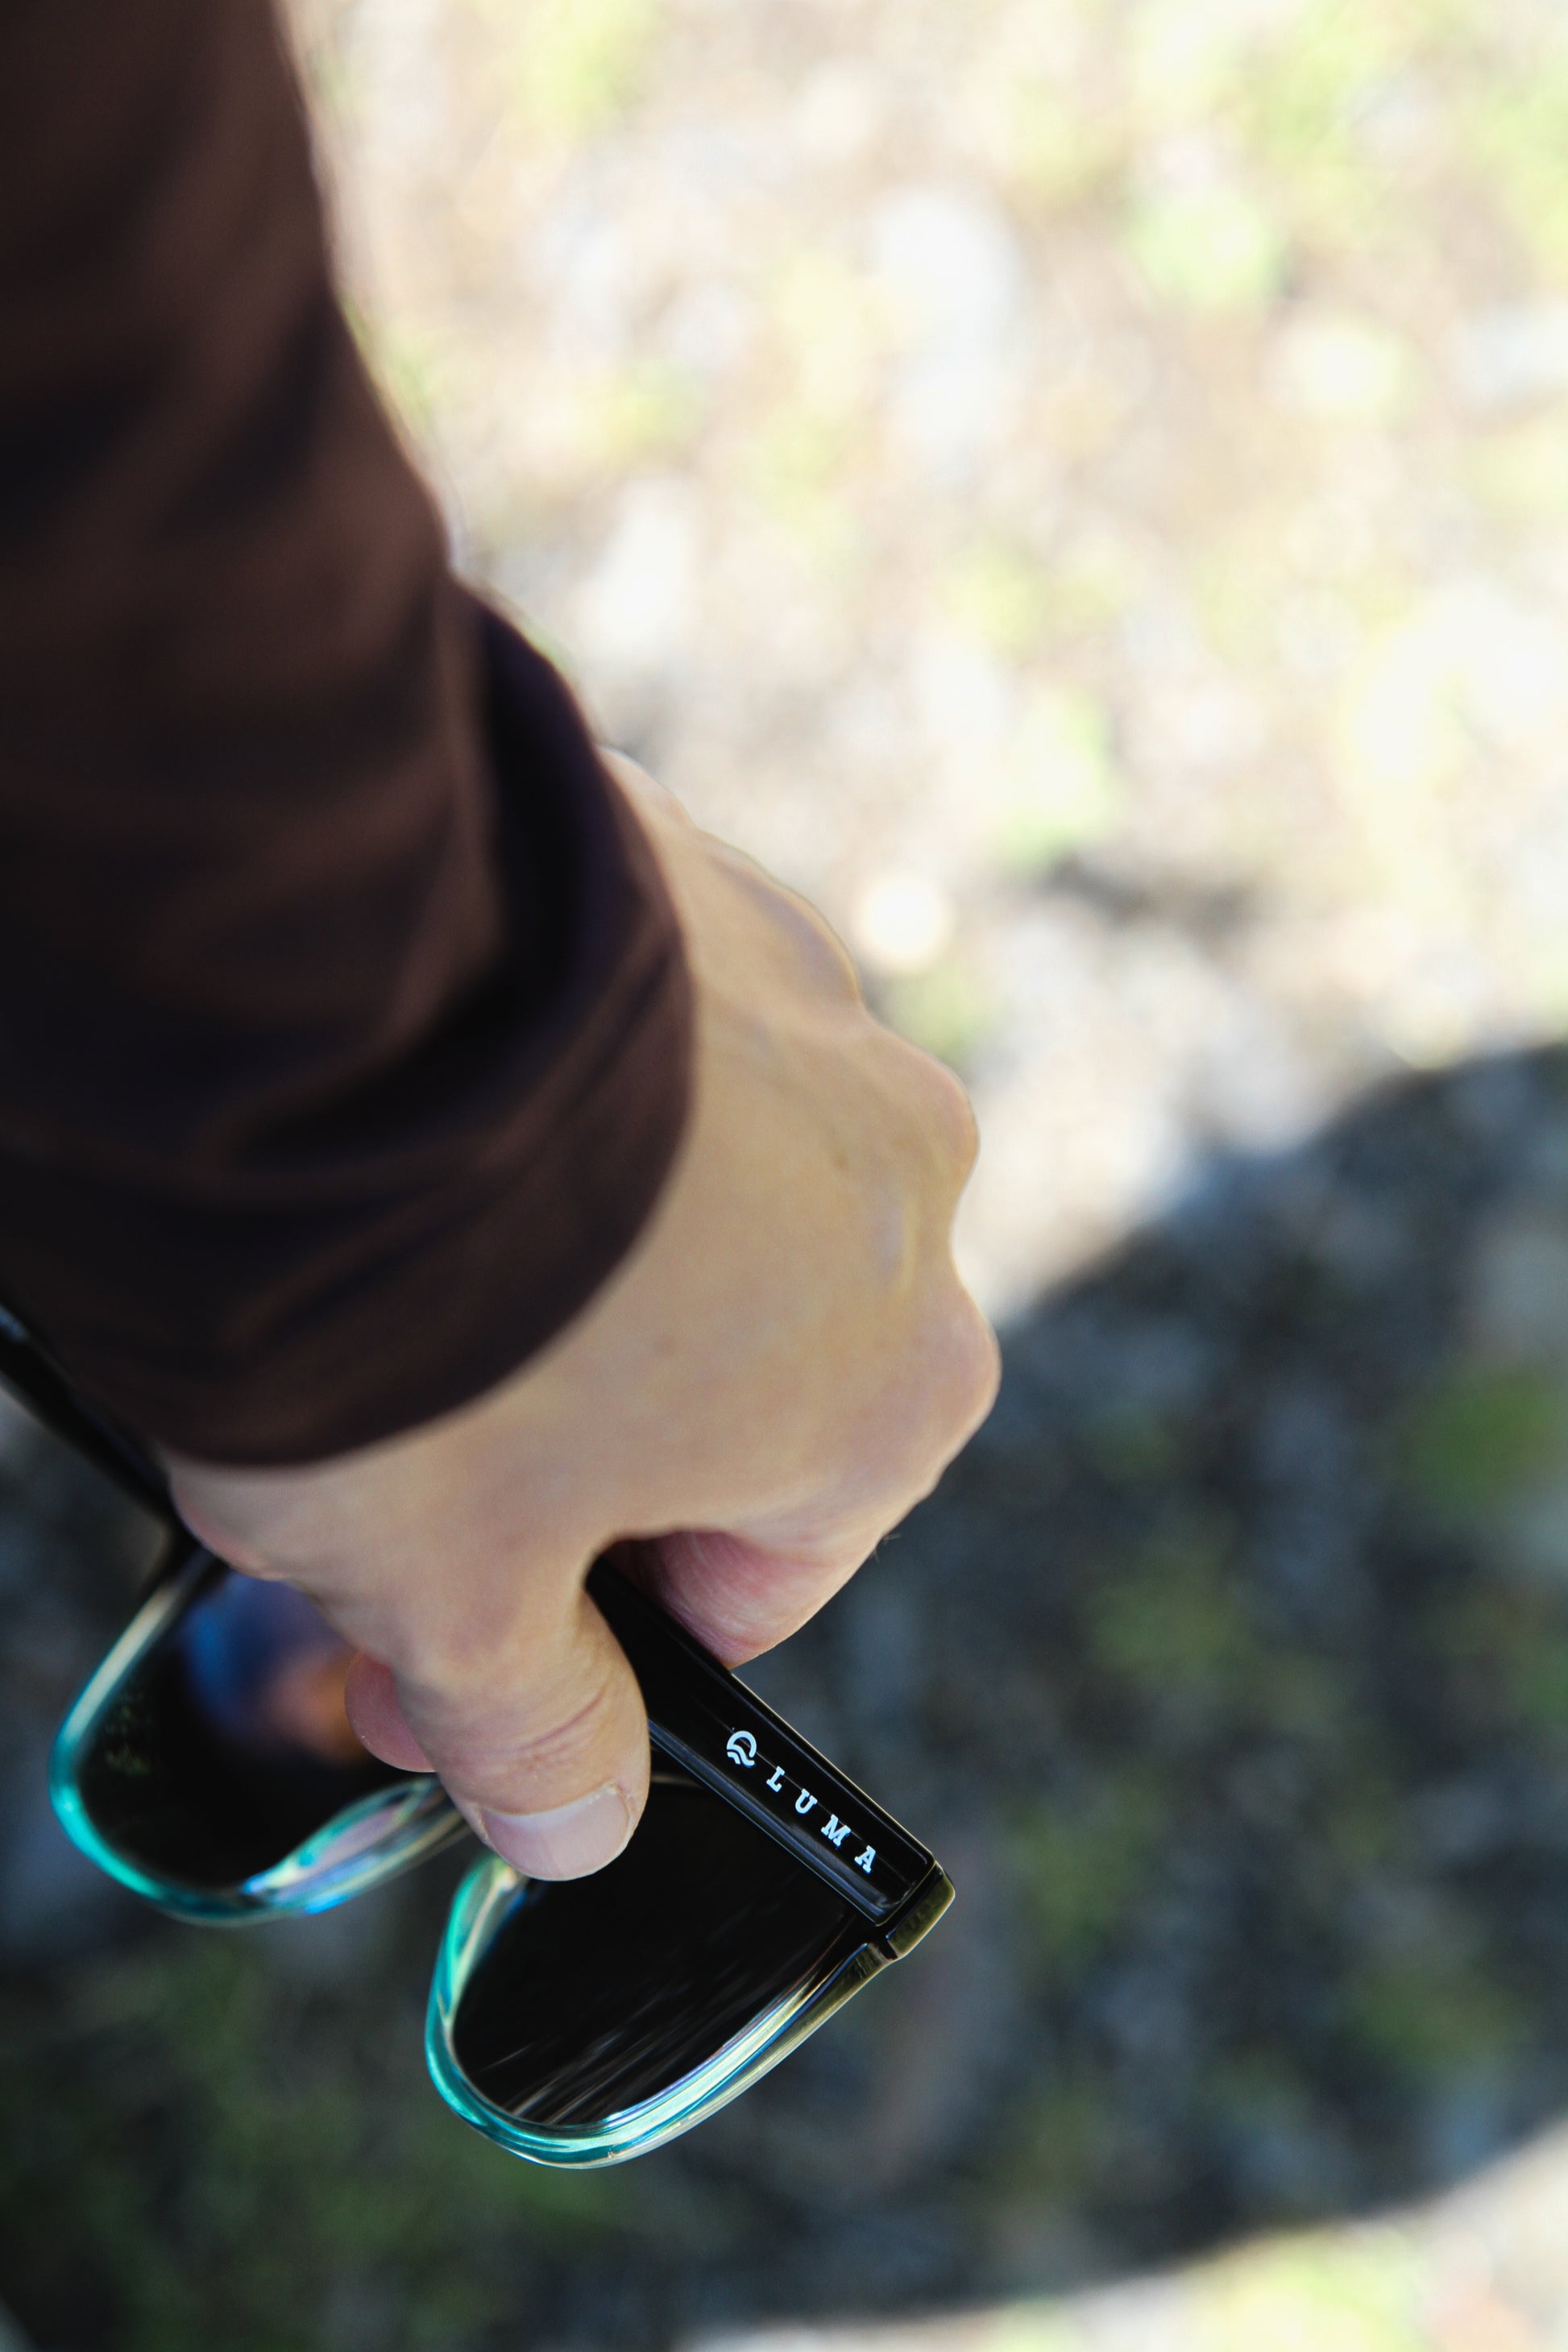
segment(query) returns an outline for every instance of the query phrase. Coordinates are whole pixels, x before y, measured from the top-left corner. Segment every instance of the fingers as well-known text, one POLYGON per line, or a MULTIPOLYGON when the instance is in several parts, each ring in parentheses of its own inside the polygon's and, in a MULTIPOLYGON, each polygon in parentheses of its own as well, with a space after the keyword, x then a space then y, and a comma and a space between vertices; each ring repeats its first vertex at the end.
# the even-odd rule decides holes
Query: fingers
POLYGON ((624 1547, 616 1561, 725 1664, 733 1667, 763 1653, 800 1627, 850 1579, 870 1548, 850 1539, 833 1561, 807 1560, 721 1530, 684 1530, 646 1543, 624 1547))
POLYGON ((396 1694, 395 1680, 388 1668, 364 1652, 358 1652, 351 1662, 344 1685, 344 1705, 352 1728, 364 1748, 382 1761, 405 1771, 429 1771, 435 1768, 405 1723, 396 1694))
POLYGON ((460 1810, 496 1852, 530 1877, 563 1879, 584 1875, 611 1861, 628 1841, 646 1802, 649 1769, 647 1728, 640 1691, 626 1659, 590 1600, 573 1590, 556 1618, 531 1609, 511 1639, 489 1637, 451 1653, 422 1628, 408 1642, 411 1664, 392 1675, 394 1707, 380 1670, 355 1669, 353 1718, 365 1741, 395 1763, 417 1751, 437 1770, 460 1810))
POLYGON ((1000 1380, 1000 1354, 992 1328, 955 1277, 940 1284, 904 1361, 888 1369, 876 1399, 820 1450, 825 1471, 835 1454, 837 1461, 811 1497, 745 1520, 740 1528, 681 1529, 633 1548, 630 1572, 723 1662, 733 1667, 792 1634, 846 1584, 884 1538, 931 1488, 993 1407, 1000 1380))
POLYGON ((582 1875, 614 1857, 642 1811, 648 1775, 647 1729, 635 1677, 581 1587, 585 1560, 627 1530, 650 1531, 637 1574, 721 1659, 737 1664, 790 1633, 829 1597, 932 1484, 989 1407, 997 1381, 994 1344, 952 1263, 952 1215, 974 1156, 973 1118, 952 1075, 870 1019, 844 950, 815 912, 700 831, 627 762, 605 757, 647 830, 680 916, 698 1004, 698 1074, 689 1135, 655 1216, 621 1268, 545 1352, 488 1395, 421 1429, 332 1463, 250 1473, 172 1460, 180 1506, 228 1558, 309 1591, 362 1652, 348 1685, 352 1721, 368 1748, 403 1769, 434 1769, 481 1834, 530 1875, 582 1875))
POLYGON ((499 1441, 477 1412, 462 1431, 454 1423, 381 1451, 302 1470, 236 1472, 180 1461, 174 1484, 178 1507, 226 1557, 297 1585, 362 1654, 352 1665, 344 1699, 356 1734, 372 1751, 400 1769, 434 1769, 478 1832, 526 1875, 563 1879, 586 1874, 611 1861, 629 1839, 646 1802, 649 1767, 646 1715, 636 1676, 582 1586, 589 1546, 519 1533, 511 1487, 529 1485, 515 1432, 499 1441))
POLYGON ((919 1405, 910 1412, 894 1402, 881 1459, 869 1458, 869 1449, 854 1449, 844 1474, 814 1502, 754 1523, 746 1532, 702 1528, 675 1531, 633 1548, 630 1569, 640 1583, 727 1665, 734 1666, 767 1650, 798 1629, 846 1584, 884 1538, 930 1490, 993 1406, 1001 1373, 995 1335, 962 1290, 951 1317, 940 1370, 928 1358, 915 1383, 919 1405))

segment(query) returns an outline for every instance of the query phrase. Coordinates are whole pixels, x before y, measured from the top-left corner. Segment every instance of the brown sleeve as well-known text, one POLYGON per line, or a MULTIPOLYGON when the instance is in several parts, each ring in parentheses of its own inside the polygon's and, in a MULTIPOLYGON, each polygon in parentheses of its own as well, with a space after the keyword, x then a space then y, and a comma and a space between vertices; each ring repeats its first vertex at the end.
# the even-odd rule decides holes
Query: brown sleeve
POLYGON ((199 1456, 250 1464, 312 1459, 392 1434, 472 1398, 521 1362, 584 1304, 636 1239, 671 1164, 685 1115, 690 1009, 676 922, 639 829, 597 761, 573 698, 542 656, 452 582, 436 515, 374 397, 332 291, 300 100, 266 0, 12 0, 0 16, 0 1286, 39 1326, 84 1390, 137 1428, 199 1456))

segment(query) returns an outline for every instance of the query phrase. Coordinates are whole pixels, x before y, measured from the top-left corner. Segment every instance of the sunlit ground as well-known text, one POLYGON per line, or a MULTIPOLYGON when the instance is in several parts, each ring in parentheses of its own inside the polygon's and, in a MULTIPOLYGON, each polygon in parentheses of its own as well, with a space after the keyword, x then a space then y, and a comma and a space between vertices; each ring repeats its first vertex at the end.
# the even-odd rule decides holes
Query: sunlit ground
POLYGON ((39 1739, 120 1605, 103 1517, 18 1438, 0 1460, 0 1575, 15 1639, 0 1722, 17 1831, 0 1858, 0 1913, 16 1963, 0 1981, 0 2285, 48 2352, 512 2352, 512 2347, 727 2347, 781 2327, 805 2352, 1563 2352, 1568 2337, 1568 1060, 1522 1051, 1568 1028, 1568 16, 1538 0, 312 0, 300 10, 363 338, 444 497, 463 560, 563 661, 605 731, 829 911, 888 1016, 965 1072, 985 1139, 963 1230, 966 1267, 1009 1329, 996 1421, 932 1507, 767 1674, 769 1693, 940 1847, 963 1898, 931 1946, 722 2119, 626 2173, 571 2182, 508 2164, 448 2119, 421 2086, 416 2033, 439 1886, 244 1943, 132 1925, 63 1869, 24 1798, 39 1739))
POLYGON ((1159 2274, 1071 2299, 999 2305, 953 2316, 897 2325, 781 2329, 742 2337, 708 2337, 690 2352, 1555 2352, 1568 2338, 1561 2310, 1563 2204, 1568 2147, 1559 2135, 1467 2189, 1422 2210, 1368 2225, 1256 2242, 1179 2273, 1159 2274))
POLYGON ((467 562, 558 648, 609 737, 640 753, 708 820, 810 892, 849 936, 891 1017, 967 1068, 987 1140, 964 1227, 967 1262, 993 1306, 1016 1304, 1179 1187, 1204 1144, 1292 1139, 1371 1075, 1559 1028, 1568 1006, 1568 27, 1553 0, 327 0, 308 14, 367 341, 444 488, 467 562))

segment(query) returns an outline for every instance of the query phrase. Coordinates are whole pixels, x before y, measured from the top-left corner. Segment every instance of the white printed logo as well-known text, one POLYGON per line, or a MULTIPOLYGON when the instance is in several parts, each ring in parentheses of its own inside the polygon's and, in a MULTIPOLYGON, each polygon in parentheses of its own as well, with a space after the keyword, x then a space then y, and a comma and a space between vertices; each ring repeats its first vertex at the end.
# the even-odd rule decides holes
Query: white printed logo
MULTIPOLYGON (((779 1795, 789 1795, 793 1785, 793 1811, 803 1819, 819 1809, 820 1799, 802 1783, 789 1784, 782 1766, 771 1765, 765 1785, 769 1792, 779 1795)), ((757 1739, 750 1731, 738 1729, 728 1735, 724 1751, 731 1763, 748 1771, 769 1760, 760 1756, 757 1739)), ((851 1824, 839 1819, 836 1811, 829 1811, 817 1825, 819 1832, 838 1853, 855 1834, 851 1824)), ((851 1855, 846 1854, 842 1859, 868 1877, 872 1875, 877 1849, 868 1843, 851 1855)))

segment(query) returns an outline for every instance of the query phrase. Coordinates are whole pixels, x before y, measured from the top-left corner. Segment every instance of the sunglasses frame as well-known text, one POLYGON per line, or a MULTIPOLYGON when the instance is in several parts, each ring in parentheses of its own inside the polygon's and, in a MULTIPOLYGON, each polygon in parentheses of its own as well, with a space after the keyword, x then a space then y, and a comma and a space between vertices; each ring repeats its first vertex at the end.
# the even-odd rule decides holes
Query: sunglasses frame
POLYGON ((440 2094, 462 2118, 497 2145, 525 2160, 576 2168, 610 2166, 648 2152, 688 2130, 735 2098, 779 2063, 889 1961, 869 1943, 771 2005, 709 2058, 666 2089, 590 2126, 531 2126, 483 2096, 461 2065, 452 2047, 456 2016, 467 1979, 524 1880, 498 1857, 485 1857, 468 1874, 455 1897, 437 1960, 426 2016, 425 2050, 429 2072, 440 2094))
MULTIPOLYGON (((634 1668, 648 1709, 651 1745, 830 1887, 866 1932, 858 1948, 831 1947, 802 1979, 670 2085, 590 2125, 532 2126, 484 2096, 457 2057, 453 2034, 467 1983, 526 1880, 496 1855, 482 1855, 458 1889, 439 1948, 426 2014, 426 2055, 436 2089, 467 2123, 515 2157, 559 2167, 601 2167, 625 2161, 672 2139, 735 2098, 778 2063, 881 1969, 913 1948, 953 1901, 953 1886, 933 1856, 639 1590, 639 1546, 623 1544, 594 1564, 587 1588, 634 1668)), ((144 1868, 113 1845, 94 1822, 82 1792, 82 1768, 126 1685, 226 1564, 178 1527, 161 1471, 138 1441, 85 1404, 21 1320, 0 1302, 0 1376, 40 1418, 170 1526, 176 1538, 149 1594, 67 1712, 51 1753, 50 1792, 60 1821, 77 1846, 113 1878, 176 1918, 227 1927, 329 1908, 424 1860, 469 1832, 434 1774, 407 1774, 343 1808, 277 1863, 226 1890, 186 1885, 144 1868)))
POLYGON ((73 1843, 107 1874, 175 1918, 214 1926, 245 1926, 277 1916, 311 1914, 335 1906, 469 1834, 435 1774, 406 1774, 341 1809, 278 1863, 226 1889, 190 1885, 144 1868, 101 1832, 82 1793, 81 1769, 128 1682, 196 1599, 214 1570, 233 1573, 209 1549, 188 1541, 183 1558, 178 1548, 157 1585, 84 1686, 63 1720, 50 1753, 49 1785, 54 1810, 73 1843))
POLYGON ((426 2055, 432 2078, 449 2105, 470 2125, 516 2157, 556 2166, 604 2168, 651 2151, 726 2105, 782 2061, 881 1969, 912 1950, 954 1900, 953 1885, 935 1858, 694 1640, 601 1559, 590 1575, 589 1589, 635 1667, 649 1704, 651 1744, 830 1885, 865 1922, 865 1941, 847 1956, 831 1958, 675 2084, 591 2126, 531 2126, 487 2098, 465 2071, 453 2047, 457 2015, 467 1982, 525 1880, 497 1856, 482 1856, 457 1891, 438 1955, 426 2016, 426 2055), (839 1856, 799 1824, 793 1790, 813 1797, 812 1810, 837 1825, 839 1811, 888 1843, 900 1876, 878 1888, 858 1886, 835 1864, 839 1856), (791 1803, 771 1808, 752 1790, 777 1781, 791 1803), (721 1745, 701 1735, 716 1704, 718 1730, 731 1723, 721 1745), (684 1705, 674 1704, 667 1678, 677 1657, 684 1705), (773 1769, 753 1785, 751 1776, 771 1763, 773 1769))

